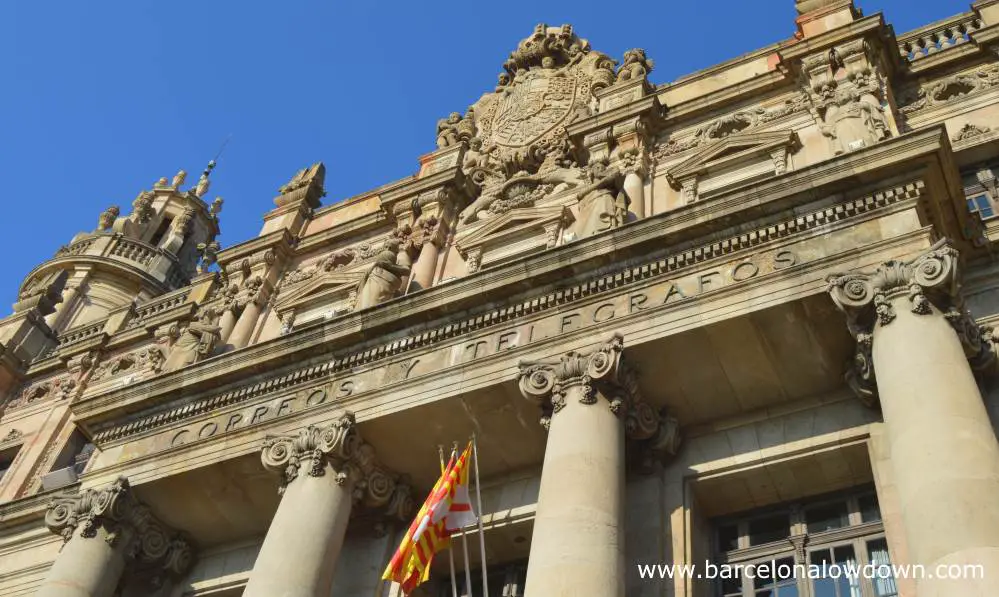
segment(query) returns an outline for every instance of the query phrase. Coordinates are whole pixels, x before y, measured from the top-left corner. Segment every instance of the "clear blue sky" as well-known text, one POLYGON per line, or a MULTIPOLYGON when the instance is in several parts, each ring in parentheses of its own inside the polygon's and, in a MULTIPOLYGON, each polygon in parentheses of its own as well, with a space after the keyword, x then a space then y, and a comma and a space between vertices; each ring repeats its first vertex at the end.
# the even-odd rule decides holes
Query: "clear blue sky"
MULTIPOLYGON (((540 22, 571 25, 597 49, 619 59, 627 48, 644 47, 657 64, 651 78, 660 84, 793 35, 794 0, 657 2, 501 0, 491 9, 489 2, 385 2, 351 0, 264 2, 145 2, 141 0, 92 2, 9 0, 0 5, 0 172, 3 182, 3 234, 0 239, 0 314, 7 314, 23 276, 78 232, 95 228, 99 212, 115 203, 127 211, 133 198, 159 178, 186 168, 191 183, 229 133, 233 136, 215 172, 209 197, 224 196, 220 241, 226 247, 255 236, 278 188, 298 169, 318 160, 327 164, 327 204, 414 173, 418 156, 434 148, 436 119, 465 108, 493 86, 507 53, 540 22)), ((898 34, 969 9, 969 0, 856 0, 867 15, 882 10, 898 34)))

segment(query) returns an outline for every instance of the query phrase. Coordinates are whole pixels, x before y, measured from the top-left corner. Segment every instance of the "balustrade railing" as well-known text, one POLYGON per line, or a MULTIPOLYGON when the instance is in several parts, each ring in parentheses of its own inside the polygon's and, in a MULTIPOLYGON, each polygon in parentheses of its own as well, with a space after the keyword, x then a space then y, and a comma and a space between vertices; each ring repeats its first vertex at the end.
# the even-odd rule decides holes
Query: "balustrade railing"
POLYGON ((935 24, 905 35, 898 39, 900 53, 907 61, 914 62, 932 55, 966 43, 971 42, 971 34, 983 27, 982 21, 973 13, 966 13, 947 21, 935 24))

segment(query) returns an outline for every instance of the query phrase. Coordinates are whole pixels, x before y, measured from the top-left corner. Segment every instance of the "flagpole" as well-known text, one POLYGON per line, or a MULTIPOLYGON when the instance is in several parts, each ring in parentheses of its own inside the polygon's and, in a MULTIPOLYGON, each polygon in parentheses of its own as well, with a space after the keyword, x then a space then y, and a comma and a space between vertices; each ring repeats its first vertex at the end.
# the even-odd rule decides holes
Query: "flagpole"
POLYGON ((473 453, 473 458, 475 473, 476 496, 478 513, 477 519, 478 531, 480 542, 481 559, 482 565, 481 569, 483 589, 483 597, 489 597, 487 573, 486 554, 482 518, 484 514, 482 507, 478 459, 477 440, 474 431, 472 435, 473 453))
MULTIPOLYGON (((456 572, 454 558, 454 553, 449 541, 449 547, 448 547, 452 589, 452 597, 458 597, 458 593, 456 581, 456 572)), ((445 464, 443 452, 443 445, 438 445, 439 455, 442 473, 443 475, 445 468, 445 464)))
MULTIPOLYGON (((462 538, 463 554, 465 566, 466 592, 468 597, 472 597, 473 595, 470 566, 470 562, 467 539, 467 532, 462 528, 462 538)), ((454 442, 453 447, 453 453, 457 455, 458 449, 458 442, 454 442)), ((483 597, 488 597, 487 595, 483 597)))

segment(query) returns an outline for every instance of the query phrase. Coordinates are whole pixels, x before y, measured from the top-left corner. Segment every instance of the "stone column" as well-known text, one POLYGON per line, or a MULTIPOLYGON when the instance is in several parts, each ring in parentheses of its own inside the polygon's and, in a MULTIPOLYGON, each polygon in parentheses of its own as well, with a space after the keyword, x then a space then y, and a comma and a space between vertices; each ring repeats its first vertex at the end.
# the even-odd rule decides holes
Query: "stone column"
POLYGON ((50 505, 45 520, 49 529, 63 536, 65 543, 37 594, 38 597, 113 597, 126 567, 147 578, 151 584, 160 584, 164 573, 177 577, 187 572, 193 560, 191 547, 183 537, 169 530, 151 515, 146 507, 136 500, 125 478, 121 478, 103 490, 88 489, 77 495, 55 499, 50 505))
POLYGON ((932 575, 938 565, 982 564, 985 570, 985 579, 917 579, 919 597, 993 594, 999 566, 999 507, 995 506, 999 488, 999 444, 991 425, 973 372, 991 373, 995 365, 990 330, 980 328, 963 308, 959 293, 957 252, 944 239, 918 258, 907 262, 889 261, 873 271, 833 276, 829 281, 832 298, 848 315, 850 329, 859 342, 853 370, 847 374, 851 386, 870 403, 880 402, 890 451, 891 465, 900 498, 902 519, 913 564, 923 564, 932 575))
POLYGON ((634 215, 636 219, 643 219, 645 215, 644 179, 641 173, 637 170, 631 169, 626 174, 623 183, 623 189, 630 202, 630 210, 634 215))
POLYGON ((543 411, 542 422, 549 431, 544 461, 525 589, 526 597, 582 595, 589 597, 623 597, 625 593, 624 530, 624 496, 626 427, 637 439, 658 441, 660 446, 675 450, 678 444, 675 424, 663 426, 657 414, 639 399, 634 373, 621 362, 623 338, 616 336, 606 344, 589 353, 569 352, 558 362, 520 363, 520 389, 525 396, 540 403, 543 411), (659 434, 660 429, 673 434, 671 439, 659 434))
POLYGON ((429 288, 433 285, 441 247, 444 241, 445 227, 437 216, 430 216, 421 219, 417 225, 419 233, 418 241, 421 245, 418 258, 413 268, 412 289, 417 290, 429 288))
POLYGON ((378 465, 371 447, 363 443, 356 429, 354 416, 348 411, 327 427, 320 428, 311 426, 295 435, 267 438, 261 458, 264 466, 283 475, 282 498, 259 552, 243 597, 325 597, 331 594, 334 571, 343 543, 351 512, 355 505, 371 508, 385 507, 397 517, 406 518, 412 509, 412 500, 407 487, 378 465))
POLYGON ((225 343, 235 349, 241 348, 248 345, 253 332, 257 325, 261 312, 261 306, 267 300, 264 291, 264 282, 260 276, 253 276, 246 280, 236 300, 237 304, 243 304, 243 309, 225 343))
POLYGON ((219 321, 220 331, 220 344, 224 345, 232 333, 237 321, 237 317, 235 313, 235 305, 223 307, 223 313, 219 321))

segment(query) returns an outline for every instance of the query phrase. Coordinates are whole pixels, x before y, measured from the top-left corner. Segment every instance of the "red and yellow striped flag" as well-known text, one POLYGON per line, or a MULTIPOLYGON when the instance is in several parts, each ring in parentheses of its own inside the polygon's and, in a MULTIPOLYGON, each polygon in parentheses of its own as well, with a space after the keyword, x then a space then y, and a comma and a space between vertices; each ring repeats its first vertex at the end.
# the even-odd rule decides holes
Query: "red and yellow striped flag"
POLYGON ((407 595, 420 584, 428 580, 430 565, 435 554, 449 545, 450 537, 455 531, 476 520, 469 498, 468 487, 468 470, 472 444, 456 459, 453 455, 410 527, 384 573, 382 579, 399 583, 407 595))

